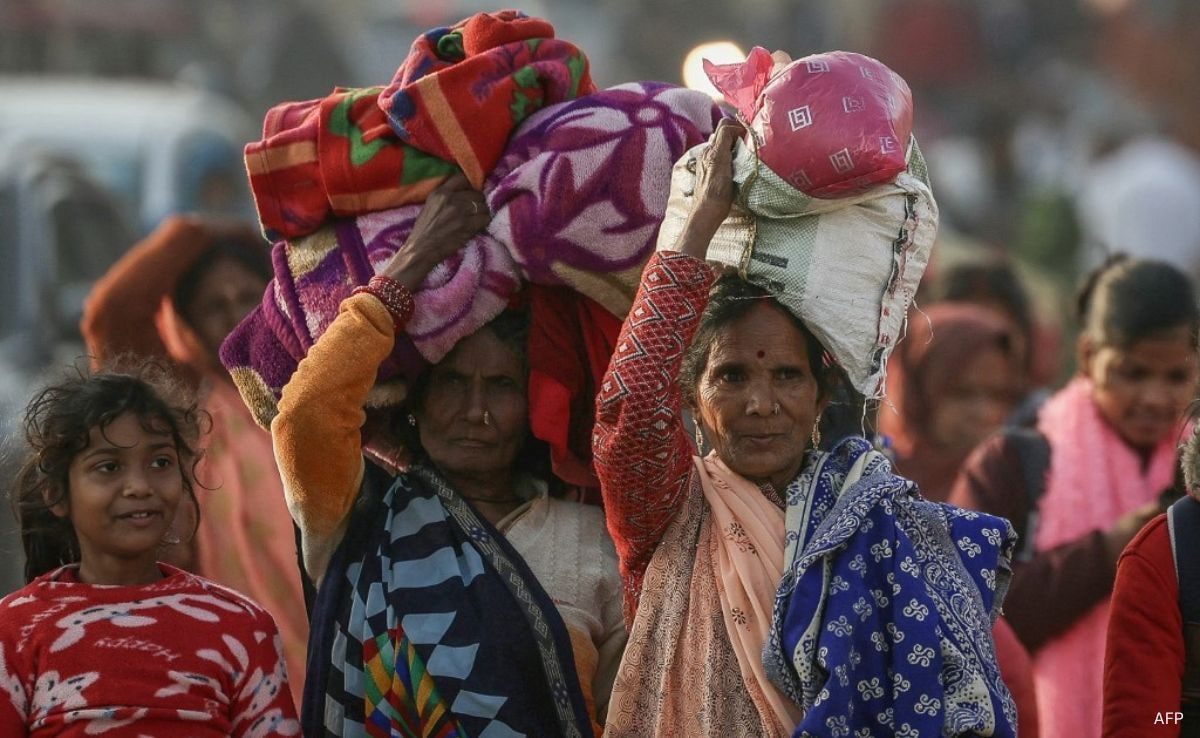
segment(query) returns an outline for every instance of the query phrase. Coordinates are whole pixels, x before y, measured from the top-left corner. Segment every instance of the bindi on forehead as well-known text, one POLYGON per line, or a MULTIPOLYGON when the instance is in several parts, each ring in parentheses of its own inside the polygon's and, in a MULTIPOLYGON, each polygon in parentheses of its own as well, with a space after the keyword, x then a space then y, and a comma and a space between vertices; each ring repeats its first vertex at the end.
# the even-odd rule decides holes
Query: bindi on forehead
POLYGON ((761 349, 757 351, 756 355, 758 359, 763 359, 766 355, 766 351, 761 349))

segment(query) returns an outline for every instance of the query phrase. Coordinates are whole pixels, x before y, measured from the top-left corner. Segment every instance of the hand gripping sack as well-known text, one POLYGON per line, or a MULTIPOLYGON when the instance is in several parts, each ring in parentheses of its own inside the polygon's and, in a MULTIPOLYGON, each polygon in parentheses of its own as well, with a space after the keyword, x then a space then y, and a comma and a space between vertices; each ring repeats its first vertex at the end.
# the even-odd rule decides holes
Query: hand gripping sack
MULTIPOLYGON (((833 199, 820 199, 803 194, 761 162, 749 145, 738 141, 733 161, 737 200, 731 212, 710 243, 707 259, 736 267, 744 277, 768 289, 809 328, 847 374, 851 384, 868 398, 882 397, 886 359, 902 333, 905 317, 927 264, 937 229, 938 210, 931 191, 924 161, 914 139, 910 138, 906 150, 906 168, 891 180, 854 195, 833 199)), ((658 249, 673 247, 691 210, 697 161, 708 143, 693 147, 675 164, 667 210, 658 238, 658 249)))

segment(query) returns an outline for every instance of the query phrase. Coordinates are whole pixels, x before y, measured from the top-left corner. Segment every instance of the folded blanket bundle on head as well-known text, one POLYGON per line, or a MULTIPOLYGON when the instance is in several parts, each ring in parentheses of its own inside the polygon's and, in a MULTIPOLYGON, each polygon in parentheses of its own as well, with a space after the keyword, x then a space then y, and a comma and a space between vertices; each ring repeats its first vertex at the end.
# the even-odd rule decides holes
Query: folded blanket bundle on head
POLYGON ((434 187, 459 168, 477 188, 500 156, 512 131, 528 116, 545 106, 594 92, 585 54, 573 45, 555 38, 551 24, 511 11, 478 14, 452 27, 431 30, 418 38, 389 86, 337 91, 323 99, 279 105, 267 113, 262 140, 248 145, 244 155, 262 227, 269 238, 304 236, 320 228, 331 216, 346 217, 423 201, 434 187))
POLYGON ((268 426, 281 391, 297 364, 335 316, 340 302, 381 267, 408 238, 425 195, 453 169, 484 173, 482 188, 494 216, 491 224, 454 257, 437 266, 415 294, 416 309, 405 335, 381 370, 369 403, 388 407, 403 402, 406 386, 427 362, 437 362, 461 339, 500 314, 524 281, 564 290, 533 300, 530 346, 556 346, 556 352, 532 351, 530 409, 535 435, 551 444, 559 475, 579 485, 589 482, 591 400, 615 338, 633 296, 642 265, 652 250, 666 206, 671 166, 685 151, 709 137, 722 113, 705 94, 659 83, 632 83, 594 92, 583 57, 569 43, 553 41, 549 24, 507 13, 478 15, 451 29, 438 29, 421 36, 388 90, 339 91, 325 101, 278 108, 269 115, 265 140, 247 147, 247 160, 264 229, 290 235, 274 247, 275 276, 261 304, 226 341, 220 355, 259 422, 268 426), (563 350, 569 336, 575 348, 563 350))
MULTIPOLYGON (((494 220, 459 252, 432 271, 415 295, 416 311, 395 351, 383 365, 369 404, 393 407, 425 364, 439 361, 458 342, 500 313, 524 282, 571 292, 536 301, 530 346, 563 346, 564 336, 575 336, 573 351, 532 352, 530 410, 535 435, 552 445, 556 471, 574 483, 587 484, 590 453, 583 429, 591 423, 591 398, 605 365, 594 357, 612 346, 635 291, 640 269, 657 242, 674 243, 690 206, 692 161, 722 115, 707 95, 660 83, 633 83, 596 91, 581 50, 556 38, 550 24, 512 11, 478 14, 452 27, 435 29, 419 37, 389 87, 338 91, 322 100, 282 105, 268 113, 262 141, 246 146, 246 161, 264 231, 287 236, 274 249, 275 276, 261 304, 227 340, 220 355, 260 424, 269 425, 283 386, 354 286, 365 283, 405 242, 427 193, 458 169, 485 193, 494 220), (562 313, 545 307, 566 300, 562 313), (602 310, 619 320, 596 319, 602 310)), ((819 125, 802 125, 801 134, 819 134, 826 149, 844 132, 846 156, 859 167, 846 170, 840 157, 831 157, 830 200, 805 195, 743 143, 734 160, 741 205, 714 238, 709 257, 740 267, 747 276, 773 288, 833 354, 856 388, 869 397, 880 394, 886 358, 899 335, 936 232, 937 212, 916 142, 891 140, 886 150, 868 151, 884 129, 899 137, 911 122, 911 103, 902 80, 874 60, 840 52, 797 60, 771 81, 764 76, 765 52, 757 55, 753 108, 767 114, 775 97, 814 90, 808 114, 822 117, 819 125), (863 119, 860 131, 825 121, 827 113, 863 119), (860 106, 839 92, 848 80, 865 87, 860 106)))
POLYGON ((590 77, 586 56, 575 46, 554 37, 554 29, 548 22, 512 11, 478 13, 452 28, 432 30, 418 38, 390 86, 382 92, 379 102, 397 135, 411 146, 438 158, 456 162, 474 186, 480 187, 502 153, 512 131, 534 112, 555 103, 587 95, 596 89, 590 77))

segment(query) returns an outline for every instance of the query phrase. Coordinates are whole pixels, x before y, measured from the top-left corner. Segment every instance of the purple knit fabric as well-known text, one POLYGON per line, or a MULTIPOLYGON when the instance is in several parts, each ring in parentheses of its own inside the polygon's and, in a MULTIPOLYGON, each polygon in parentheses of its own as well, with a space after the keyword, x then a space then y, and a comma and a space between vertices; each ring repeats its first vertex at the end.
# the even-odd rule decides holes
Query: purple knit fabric
MULTIPOLYGON (((535 283, 570 286, 622 317, 632 301, 641 267, 652 252, 668 198, 671 170, 678 157, 710 136, 722 114, 707 95, 660 83, 629 83, 541 110, 520 127, 483 187, 494 221, 459 253, 436 267, 415 294, 415 313, 395 351, 380 368, 379 379, 410 382, 426 362, 437 362, 458 342, 500 313, 524 278, 535 283)), ((260 424, 269 425, 281 390, 308 349, 335 317, 340 303, 356 285, 365 283, 398 249, 410 233, 420 206, 409 206, 333 222, 312 235, 274 245, 274 276, 261 303, 227 339, 220 353, 260 424)))

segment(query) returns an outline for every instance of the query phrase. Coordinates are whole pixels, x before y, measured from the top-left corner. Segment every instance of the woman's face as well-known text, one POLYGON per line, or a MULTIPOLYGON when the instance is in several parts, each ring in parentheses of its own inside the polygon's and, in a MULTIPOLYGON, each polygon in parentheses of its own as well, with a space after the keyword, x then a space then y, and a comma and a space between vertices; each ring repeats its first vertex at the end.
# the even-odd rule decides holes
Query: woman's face
POLYGON ((196 333, 206 351, 215 360, 222 342, 261 301, 267 282, 234 258, 226 257, 214 261, 200 279, 190 306, 186 310, 183 317, 196 333))
POLYGON ((723 328, 715 336, 696 388, 693 410, 718 457, 733 471, 754 483, 769 483, 780 492, 798 474, 813 427, 824 405, 808 353, 805 336, 774 301, 762 300, 745 315, 723 328))
POLYGON ((1110 346, 1093 347, 1086 337, 1081 341, 1081 367, 1094 383, 1093 397, 1103 416, 1129 445, 1138 448, 1150 448, 1158 444, 1175 429, 1195 395, 1197 376, 1196 350, 1192 344, 1189 327, 1180 327, 1157 333, 1136 342, 1126 350, 1110 346))
POLYGON ((960 368, 950 386, 926 388, 927 393, 932 394, 929 405, 932 409, 928 428, 933 440, 942 448, 967 452, 1002 425, 1015 406, 1017 395, 1014 363, 999 347, 991 347, 974 354, 960 368))
POLYGON ((429 384, 420 409, 415 412, 421 445, 437 468, 450 479, 463 478, 486 481, 507 480, 528 433, 526 376, 521 358, 514 347, 502 341, 489 329, 483 329, 461 340, 450 354, 430 370, 429 384))

